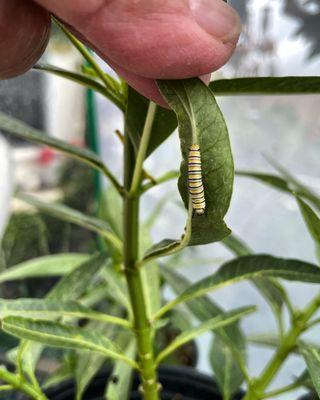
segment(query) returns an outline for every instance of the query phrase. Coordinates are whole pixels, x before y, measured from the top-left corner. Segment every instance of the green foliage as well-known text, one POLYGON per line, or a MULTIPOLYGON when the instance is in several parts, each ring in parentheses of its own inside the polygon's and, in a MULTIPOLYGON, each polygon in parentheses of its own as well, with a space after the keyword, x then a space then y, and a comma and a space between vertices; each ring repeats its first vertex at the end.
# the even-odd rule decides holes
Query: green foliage
POLYGON ((311 236, 313 239, 315 243, 316 248, 316 252, 319 260, 320 260, 320 219, 317 215, 308 204, 298 197, 297 196, 297 201, 299 205, 299 207, 303 217, 311 236))
MULTIPOLYGON (((227 400, 231 399, 237 392, 243 381, 243 375, 235 360, 231 350, 221 338, 220 336, 216 335, 213 339, 210 351, 210 360, 212 368, 215 374, 215 377, 219 386, 224 399, 227 400)), ((234 337, 233 343, 235 347, 242 350, 241 353, 245 352, 242 339, 240 335, 234 337)))
POLYGON ((217 80, 210 83, 211 90, 217 95, 284 95, 307 94, 315 94, 320 93, 320 78, 316 76, 302 77, 292 76, 294 77, 265 77, 247 78, 225 79, 217 80))
MULTIPOLYGON (((121 361, 117 361, 114 367, 111 378, 109 380, 105 396, 106 400, 128 399, 131 387, 133 369, 127 364, 121 361)), ((136 344, 134 340, 131 340, 125 349, 125 353, 127 357, 131 358, 135 358, 136 354, 136 344)))
POLYGON ((88 76, 88 74, 83 74, 70 71, 57 67, 47 64, 39 64, 33 67, 33 68, 40 71, 47 72, 52 74, 69 80, 75 82, 104 96, 118 106, 119 110, 124 110, 124 105, 123 100, 112 91, 110 90, 106 90, 105 86, 100 83, 96 80, 88 76))
POLYGON ((217 272, 193 284, 174 300, 163 307, 155 316, 157 318, 165 313, 176 305, 201 296, 209 292, 217 289, 237 282, 241 280, 267 276, 276 277, 293 281, 297 281, 313 283, 320 283, 320 269, 316 266, 312 264, 297 260, 283 259, 265 255, 253 255, 251 256, 244 256, 226 263, 219 268, 217 272))
POLYGON ((298 347, 300 347, 300 351, 302 354, 306 362, 312 381, 317 392, 320 397, 320 377, 319 373, 320 369, 320 354, 319 349, 316 348, 305 344, 302 344, 298 347))
POLYGON ((86 260, 87 260, 89 256, 84 254, 68 253, 62 254, 34 258, 31 260, 20 263, 11 268, 7 269, 0 273, 0 283, 16 280, 20 280, 28 278, 59 276, 67 274, 71 272, 86 260))
MULTIPOLYGON (((130 87, 128 87, 128 102, 126 114, 126 129, 132 143, 136 152, 138 150, 145 121, 148 109, 149 101, 130 87)), ((175 129, 177 125, 176 118, 173 112, 165 109, 157 105, 157 107, 151 132, 151 136, 148 147, 147 156, 148 156, 158 147, 164 142, 175 129)))
MULTIPOLYGON (((70 80, 105 96, 125 114, 124 157, 124 187, 97 154, 53 138, 13 118, 0 113, 0 129, 33 143, 50 147, 72 158, 72 175, 68 164, 63 180, 64 204, 49 204, 21 193, 17 196, 44 214, 30 214, 12 219, 3 242, 3 251, 8 269, 0 272, 0 283, 31 278, 59 277, 58 282, 48 291, 43 299, 0 300, 0 317, 2 321, 2 331, 21 339, 20 345, 9 353, 16 366, 15 374, 0 367, 0 380, 6 383, 0 389, 5 391, 13 387, 33 399, 46 400, 36 376, 36 367, 46 346, 65 349, 59 368, 46 382, 48 386, 73 376, 76 383, 76 400, 81 400, 91 380, 105 362, 114 362, 113 375, 106 388, 105 397, 112 400, 129 398, 133 370, 137 369, 140 375, 144 400, 159 399, 156 369, 157 365, 204 332, 212 331, 213 339, 209 355, 212 368, 224 399, 231 400, 242 384, 246 384, 245 400, 271 398, 301 386, 314 387, 319 395, 319 345, 300 341, 302 333, 320 322, 314 315, 319 310, 320 300, 318 295, 302 310, 295 310, 279 279, 320 284, 320 271, 317 266, 303 261, 254 254, 244 241, 231 234, 224 221, 231 199, 234 174, 233 161, 226 123, 213 95, 259 95, 320 93, 320 77, 259 78, 224 79, 212 82, 208 88, 198 79, 158 81, 159 88, 172 110, 165 109, 150 102, 119 79, 115 79, 102 70, 88 49, 57 20, 57 25, 87 61, 81 72, 68 71, 54 66, 42 64, 35 68, 70 80), (248 343, 239 323, 242 318, 253 311, 254 307, 246 307, 227 312, 206 293, 248 279, 270 305, 279 325, 279 332, 249 339, 249 344, 268 345, 275 352, 259 377, 249 377, 246 354, 248 343), (160 201, 144 224, 139 218, 139 200, 147 190, 176 178, 183 202, 188 211, 184 233, 179 240, 166 239, 153 245, 151 231, 161 220, 161 210, 166 200, 160 201), (209 276, 192 284, 173 269, 175 263, 186 264, 179 255, 185 247, 210 243, 221 241, 237 258, 227 262, 209 276), (182 158, 180 172, 170 170, 156 179, 149 175, 143 162, 173 133, 178 124, 182 158), (193 215, 188 188, 187 160, 190 144, 200 145, 207 215, 201 216, 193 215), (50 236, 62 236, 70 227, 70 223, 98 236, 100 253, 89 257, 91 247, 77 247, 82 253, 60 253, 62 240, 52 245, 50 236), (268 392, 269 386, 282 365, 292 352, 304 357, 308 369, 290 385, 268 392), (111 182, 100 201, 98 215, 92 217, 91 168, 97 171, 111 182), (167 303, 161 296, 162 280, 170 286, 178 297, 167 303), (160 332, 170 333, 173 326, 177 331, 164 346, 154 346, 160 332), (174 255, 165 266, 159 264, 157 257, 174 255), (283 321, 285 305, 289 311, 290 325, 286 328, 283 321), (177 305, 184 305, 190 314, 178 309, 177 305), (52 249, 60 254, 48 256, 52 249), (193 326, 193 318, 200 322, 193 326)), ((250 171, 238 171, 237 176, 255 179, 296 198, 306 225, 319 251, 320 243, 320 219, 308 203, 320 211, 320 197, 274 161, 270 161, 280 175, 250 171)))
POLYGON ((109 358, 122 360, 137 369, 136 363, 124 355, 118 346, 117 346, 103 335, 92 330, 86 330, 81 328, 69 326, 60 323, 49 321, 30 319, 19 317, 5 317, 2 322, 2 327, 4 331, 20 338, 39 342, 51 347, 55 347, 71 349, 76 349, 82 351, 87 350, 103 354, 109 358))
POLYGON ((65 317, 69 317, 89 319, 97 320, 112 323, 126 327, 130 327, 130 324, 125 320, 102 313, 91 310, 74 301, 68 301, 64 302, 60 300, 51 300, 50 298, 45 300, 39 299, 29 299, 7 300, 0 300, 0 318, 4 318, 8 316, 21 316, 42 319, 48 319, 65 317))
POLYGON ((121 252, 121 241, 112 233, 107 225, 102 221, 96 218, 90 217, 85 215, 78 211, 61 204, 55 204, 51 203, 49 204, 30 196, 25 194, 20 193, 16 196, 22 200, 35 207, 43 213, 47 213, 51 216, 67 222, 75 224, 85 228, 89 230, 102 235, 108 243, 112 246, 113 250, 117 252, 121 252))
POLYGON ((198 336, 205 332, 215 330, 223 327, 234 322, 255 310, 255 307, 245 307, 232 311, 228 312, 208 320, 197 326, 183 332, 177 337, 174 340, 169 346, 158 355, 156 362, 159 363, 179 347, 198 336))
POLYGON ((223 220, 230 203, 233 186, 234 167, 227 128, 221 112, 211 91, 198 79, 181 81, 159 81, 158 85, 162 93, 177 115, 182 155, 183 159, 180 170, 179 190, 186 208, 189 206, 188 181, 188 175, 187 160, 191 144, 199 144, 201 152, 201 158, 206 205, 206 216, 194 216, 192 222, 190 245, 205 244, 221 240, 230 233, 223 220))

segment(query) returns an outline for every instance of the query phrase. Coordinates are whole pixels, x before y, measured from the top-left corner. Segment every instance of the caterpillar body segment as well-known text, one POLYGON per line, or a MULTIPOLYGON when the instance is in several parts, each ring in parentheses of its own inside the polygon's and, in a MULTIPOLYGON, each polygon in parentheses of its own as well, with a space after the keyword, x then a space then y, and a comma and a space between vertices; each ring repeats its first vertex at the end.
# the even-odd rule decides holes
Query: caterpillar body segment
POLYGON ((206 205, 205 200, 204 188, 202 180, 201 157, 199 145, 195 144, 192 144, 189 150, 188 161, 188 186, 193 208, 195 214, 200 215, 205 214, 206 205))

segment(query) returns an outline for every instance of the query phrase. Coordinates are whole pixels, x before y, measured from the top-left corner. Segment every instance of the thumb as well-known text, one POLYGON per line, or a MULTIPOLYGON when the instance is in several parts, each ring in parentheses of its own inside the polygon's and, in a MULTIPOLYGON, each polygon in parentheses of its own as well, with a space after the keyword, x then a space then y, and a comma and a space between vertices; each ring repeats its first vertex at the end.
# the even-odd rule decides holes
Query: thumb
POLYGON ((69 25, 95 49, 97 53, 136 89, 146 96, 157 102, 163 103, 155 83, 154 79, 179 79, 208 74, 222 66, 231 56, 239 37, 241 26, 237 13, 222 0, 70 0, 36 0, 40 4, 46 7, 69 25))

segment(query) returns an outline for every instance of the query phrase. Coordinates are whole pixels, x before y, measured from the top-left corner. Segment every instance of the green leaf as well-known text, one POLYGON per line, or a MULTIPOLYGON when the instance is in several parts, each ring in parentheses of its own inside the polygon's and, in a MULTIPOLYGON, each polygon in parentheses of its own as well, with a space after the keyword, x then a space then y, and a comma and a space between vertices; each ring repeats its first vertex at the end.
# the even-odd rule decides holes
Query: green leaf
POLYGON ((223 244, 233 253, 237 256, 243 256, 247 255, 252 254, 252 252, 248 245, 233 233, 226 238, 222 241, 222 245, 223 244))
MULTIPOLYGON (((230 347, 226 345, 225 341, 223 341, 219 335, 215 335, 211 346, 210 353, 210 362, 215 375, 215 378, 220 388, 220 390, 224 400, 228 400, 232 399, 234 394, 239 390, 239 388, 243 381, 243 375, 236 362, 230 347)), ((242 343, 242 339, 235 338, 240 343, 233 343, 237 348, 241 347, 242 343)))
POLYGON ((63 277, 51 290, 46 297, 47 299, 58 300, 76 300, 85 293, 89 285, 93 280, 96 275, 105 264, 108 258, 107 254, 96 254, 89 259, 85 262, 79 267, 63 277))
POLYGON ((122 110, 124 111, 125 102, 122 98, 121 85, 117 81, 107 74, 102 70, 97 62, 94 57, 90 52, 59 20, 52 16, 52 18, 55 23, 66 36, 77 50, 78 50, 93 70, 96 75, 101 81, 104 85, 105 89, 105 95, 112 101, 122 110))
POLYGON ((108 357, 115 359, 122 360, 137 369, 137 363, 130 359, 123 354, 121 349, 103 335, 92 330, 86 330, 81 328, 69 326, 56 322, 39 320, 17 317, 7 317, 2 320, 2 327, 4 331, 14 336, 25 339, 42 343, 50 347, 54 347, 70 349, 74 349, 82 351, 87 350, 103 354, 108 357))
POLYGON ((318 253, 319 253, 320 245, 320 219, 317 215, 308 204, 304 202, 301 198, 297 197, 296 197, 299 207, 310 234, 314 240, 316 247, 318 253))
MULTIPOLYGON (((220 306, 216 304, 213 300, 206 296, 202 296, 202 297, 190 300, 186 302, 186 305, 194 316, 194 317, 203 322, 214 317, 224 314, 225 312, 220 306)), ((179 295, 185 291, 191 284, 186 278, 178 273, 174 270, 161 265, 161 274, 165 280, 175 292, 179 295)), ((225 332, 225 334, 229 337, 232 342, 235 337, 244 336, 236 324, 231 325, 233 326, 229 326, 216 332, 218 334, 225 332)))
POLYGON ((312 77, 291 76, 293 77, 269 77, 247 78, 240 78, 216 80, 210 83, 210 89, 217 95, 279 95, 312 94, 320 93, 320 78, 316 76, 312 77))
POLYGON ((132 314, 132 311, 128 293, 126 285, 122 275, 115 271, 115 265, 109 264, 101 271, 101 275, 104 281, 107 286, 108 294, 119 304, 126 308, 130 315, 132 314))
POLYGON ((17 193, 16 197, 31 205, 35 207, 39 210, 51 216, 67 222, 72 223, 85 228, 89 230, 102 235, 108 242, 112 246, 114 250, 121 254, 122 250, 122 243, 120 239, 111 232, 108 225, 102 221, 96 218, 87 216, 79 211, 66 206, 62 204, 52 203, 47 203, 28 195, 21 193, 17 193))
POLYGON ((301 354, 302 354, 304 358, 313 383, 318 395, 320 396, 320 353, 319 349, 316 349, 315 347, 304 344, 300 344, 299 346, 301 354))
POLYGON ((125 106, 123 100, 112 91, 111 90, 107 90, 105 86, 100 83, 86 74, 83 74, 71 71, 66 70, 52 65, 42 63, 34 66, 33 68, 40 71, 47 72, 52 74, 69 80, 77 83, 87 88, 91 89, 100 94, 104 96, 117 105, 120 110, 124 110, 125 106))
MULTIPOLYGON (((290 305, 289 300, 287 294, 285 290, 280 283, 271 278, 261 277, 259 278, 254 278, 251 280, 256 288, 269 304, 276 317, 280 332, 282 333, 283 328, 282 315, 282 309, 284 304, 287 304, 290 310, 290 305)), ((223 244, 232 252, 239 257, 252 254, 252 252, 248 245, 238 237, 232 234, 223 241, 223 244)))
POLYGON ((76 367, 74 372, 76 383, 76 389, 77 391, 76 396, 76 400, 81 400, 83 397, 85 391, 89 385, 93 378, 98 372, 106 361, 106 357, 100 353, 90 352, 80 352, 77 355, 76 367))
MULTIPOLYGON (((132 378, 133 370, 129 365, 124 363, 120 361, 116 361, 111 377, 108 382, 107 389, 105 395, 105 400, 127 400, 129 397, 129 393, 131 389, 132 378)), ((125 355, 131 359, 134 359, 136 356, 136 344, 135 340, 131 340, 127 347, 125 351, 125 355)))
MULTIPOLYGON (((65 301, 77 300, 83 295, 98 272, 105 263, 107 259, 107 255, 104 254, 100 255, 95 255, 67 274, 55 285, 47 295, 46 298, 50 300, 65 301)), ((21 357, 23 365, 23 369, 27 376, 31 377, 33 379, 36 366, 41 356, 44 347, 41 343, 37 343, 28 341, 23 341, 20 345, 21 357)))
MULTIPOLYGON (((225 347, 229 349, 228 355, 232 354, 233 362, 233 368, 232 373, 234 377, 233 384, 234 389, 237 381, 238 387, 239 388, 243 380, 243 374, 241 369, 239 366, 239 362, 244 366, 246 363, 246 342, 244 334, 237 323, 234 323, 215 331, 216 336, 220 338, 225 347)), ((207 296, 202 296, 202 297, 190 300, 186 302, 186 305, 195 318, 204 322, 210 319, 224 314, 225 312, 222 308, 215 303, 207 296)), ((161 268, 161 272, 165 280, 177 294, 184 292, 191 284, 188 280, 173 270, 162 266, 161 268)), ((216 376, 221 372, 216 370, 216 365, 211 364, 216 376)))
POLYGON ((78 160, 102 172, 105 172, 105 166, 102 160, 94 153, 89 150, 73 146, 68 143, 50 136, 14 118, 1 113, 0 114, 0 129, 14 135, 16 137, 41 145, 48 146, 78 160))
POLYGON ((288 184, 283 178, 267 173, 262 173, 246 171, 236 171, 236 175, 242 177, 246 177, 255 179, 260 181, 270 186, 280 190, 287 193, 292 193, 290 188, 288 184))
POLYGON ((191 203, 188 211, 188 215, 186 223, 185 231, 180 240, 165 239, 158 243, 153 245, 147 250, 142 259, 138 264, 140 268, 144 264, 149 262, 152 260, 160 257, 172 255, 179 252, 185 248, 190 242, 191 235, 192 217, 193 211, 192 210, 191 203))
POLYGON ((72 253, 67 253, 65 254, 60 254, 40 257, 19 264, 9 268, 0 273, 0 281, 1 283, 14 280, 20 280, 28 278, 47 277, 64 275, 67 274, 78 267, 82 263, 90 257, 86 254, 72 253))
POLYGON ((278 335, 274 333, 268 333, 266 334, 262 334, 250 335, 248 338, 249 342, 256 345, 269 347, 273 348, 277 348, 280 344, 280 340, 278 335))
POLYGON ((156 363, 160 363, 164 359, 178 348, 198 336, 205 332, 218 329, 223 327, 236 321, 255 310, 255 307, 244 307, 226 313, 211 319, 203 323, 198 326, 184 332, 179 335, 157 356, 156 363))
POLYGON ((121 196, 119 194, 112 185, 108 185, 107 189, 103 192, 101 198, 99 206, 99 215, 98 213, 99 218, 106 222, 109 226, 111 230, 115 233, 118 238, 122 239, 123 235, 123 220, 122 215, 123 211, 122 202, 121 196))
MULTIPOLYGON (((76 382, 76 400, 81 400, 83 397, 85 391, 92 379, 101 368, 106 361, 106 357, 98 353, 90 352, 74 352, 73 355, 73 362, 74 378, 76 382)), ((110 338, 114 337, 115 339, 118 330, 115 326, 93 321, 85 328, 99 332, 105 336, 110 338)))
POLYGON ((293 281, 298 281, 312 283, 320 283, 320 269, 315 265, 301 261, 292 259, 286 259, 278 258, 267 255, 251 255, 238 258, 224 264, 213 274, 195 283, 182 293, 174 300, 166 305, 156 314, 155 318, 158 318, 164 314, 176 305, 201 296, 211 291, 245 279, 249 279, 261 277, 275 277, 293 281))
MULTIPOLYGON (((146 98, 141 95, 132 88, 128 86, 128 100, 126 116, 126 129, 136 151, 138 150, 143 129, 147 113, 149 102, 146 98)), ((158 106, 156 112, 152 127, 152 130, 149 144, 147 152, 147 157, 167 139, 176 128, 177 124, 175 114, 171 111, 158 106)))
POLYGON ((7 300, 0 299, 0 319, 10 316, 21 316, 30 318, 47 319, 53 319, 61 317, 70 317, 92 319, 112 323, 126 327, 130 327, 130 324, 127 320, 91 310, 74 301, 66 301, 46 299, 29 299, 7 300))
POLYGON ((269 157, 266 157, 268 162, 282 175, 282 177, 278 177, 274 175, 268 174, 251 172, 247 171, 246 172, 242 171, 237 172, 237 175, 256 179, 273 187, 287 193, 291 195, 296 194, 303 198, 307 199, 320 211, 320 197, 309 188, 304 185, 291 174, 282 166, 277 162, 269 157))
POLYGON ((192 220, 191 239, 189 245, 205 244, 221 240, 227 236, 230 232, 223 220, 229 206, 233 189, 234 167, 227 128, 222 114, 211 91, 198 78, 185 80, 173 81, 157 81, 161 92, 176 114, 178 121, 182 155, 183 159, 180 170, 179 191, 187 209, 189 204, 188 177, 188 155, 191 144, 195 143, 199 144, 201 152, 202 172, 206 204, 206 215, 200 216, 195 215, 192 220))

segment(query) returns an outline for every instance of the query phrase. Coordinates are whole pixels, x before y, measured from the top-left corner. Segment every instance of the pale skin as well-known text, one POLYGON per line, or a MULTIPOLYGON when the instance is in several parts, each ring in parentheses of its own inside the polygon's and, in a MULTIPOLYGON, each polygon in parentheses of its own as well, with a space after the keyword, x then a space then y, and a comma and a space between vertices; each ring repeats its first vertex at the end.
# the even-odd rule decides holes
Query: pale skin
POLYGON ((34 65, 42 54, 46 47, 50 30, 50 20, 49 13, 53 14, 67 25, 75 34, 92 48, 133 87, 150 99, 160 104, 164 104, 155 83, 155 79, 179 79, 200 76, 207 82, 211 73, 226 63, 231 56, 237 43, 241 28, 240 20, 235 11, 222 0, 35 0, 5 0, 0 3, 0 79, 6 79, 24 73, 34 65))

